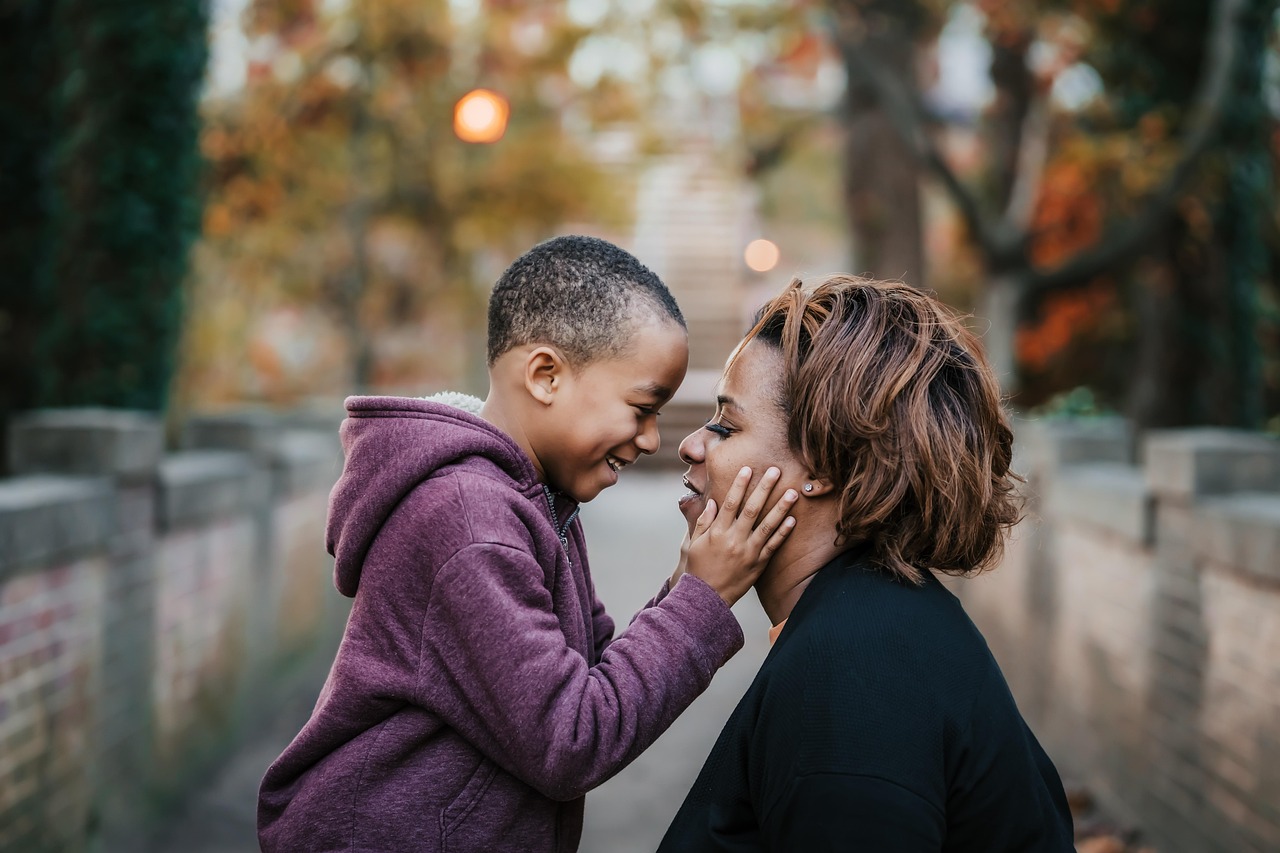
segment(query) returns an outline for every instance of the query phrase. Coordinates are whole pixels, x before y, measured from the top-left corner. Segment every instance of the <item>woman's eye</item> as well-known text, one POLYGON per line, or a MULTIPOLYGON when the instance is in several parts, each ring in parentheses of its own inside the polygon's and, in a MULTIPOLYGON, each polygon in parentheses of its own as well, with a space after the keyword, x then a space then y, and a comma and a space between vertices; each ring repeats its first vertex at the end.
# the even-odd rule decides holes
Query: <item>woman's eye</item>
POLYGON ((704 426, 704 428, 723 438, 728 438, 734 431, 720 424, 708 421, 704 426))

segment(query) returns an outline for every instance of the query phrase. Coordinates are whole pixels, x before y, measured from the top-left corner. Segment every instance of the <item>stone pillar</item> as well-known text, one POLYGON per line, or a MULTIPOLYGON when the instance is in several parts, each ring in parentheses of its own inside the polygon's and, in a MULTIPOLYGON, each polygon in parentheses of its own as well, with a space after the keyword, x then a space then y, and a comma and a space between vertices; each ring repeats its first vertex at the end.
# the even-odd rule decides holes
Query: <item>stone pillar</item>
POLYGON ((1227 814, 1208 789, 1216 780, 1215 761, 1219 745, 1207 738, 1203 726, 1207 704, 1211 699, 1207 679, 1212 631, 1206 612, 1206 576, 1196 553, 1197 506, 1209 498, 1235 492, 1280 491, 1280 443, 1255 434, 1221 428, 1153 432, 1143 446, 1147 483, 1155 499, 1155 571, 1151 633, 1151 682, 1148 699, 1150 776, 1143 806, 1143 819, 1159 848, 1228 851, 1262 849, 1247 833, 1238 815, 1227 814))
MULTIPOLYGON (((92 791, 91 825, 120 849, 137 849, 136 830, 145 814, 143 785, 151 763, 151 679, 155 650, 152 630, 155 596, 154 542, 156 513, 154 483, 164 448, 163 428, 158 416, 143 412, 101 409, 38 410, 15 418, 10 427, 8 453, 12 472, 28 476, 75 475, 81 483, 97 483, 109 496, 102 521, 106 534, 107 568, 100 604, 100 654, 89 739, 84 756, 92 791)), ((93 527, 85 517, 72 520, 56 533, 58 537, 84 536, 93 527)))
POLYGON ((345 619, 344 603, 332 588, 331 565, 324 550, 325 497, 342 470, 340 448, 336 441, 338 421, 334 421, 332 432, 293 428, 281 417, 264 410, 193 416, 184 426, 182 442, 186 448, 246 453, 257 473, 248 497, 255 526, 254 595, 247 626, 247 648, 254 650, 246 686, 251 707, 264 678, 272 678, 277 657, 326 650, 335 643, 345 619))
POLYGON ((679 466, 676 450, 682 437, 702 425, 714 410, 714 388, 728 355, 747 330, 751 307, 746 304, 745 268, 742 256, 747 229, 755 202, 745 181, 704 146, 686 144, 685 149, 658 162, 640 178, 634 250, 638 258, 662 277, 680 306, 688 324, 690 351, 689 374, 673 400, 666 406, 660 424, 662 446, 655 460, 660 464, 679 466))
MULTIPOLYGON (((1055 705, 1052 659, 1059 605, 1060 568, 1055 561, 1055 528, 1050 510, 1053 493, 1065 471, 1084 464, 1127 463, 1132 459, 1132 435, 1129 425, 1120 419, 1103 418, 1091 420, 1026 420, 1014 422, 1017 439, 1013 469, 1027 479, 1023 488, 1025 520, 1013 532, 1008 548, 1021 559, 1008 559, 1000 571, 1010 574, 1020 571, 1020 600, 1014 610, 1025 615, 1023 625, 1013 627, 1008 640, 1019 648, 1009 650, 1010 680, 1017 685, 1028 715, 1046 724, 1053 724, 1055 705)), ((988 608, 1008 607, 1008 602, 988 602, 988 608)))

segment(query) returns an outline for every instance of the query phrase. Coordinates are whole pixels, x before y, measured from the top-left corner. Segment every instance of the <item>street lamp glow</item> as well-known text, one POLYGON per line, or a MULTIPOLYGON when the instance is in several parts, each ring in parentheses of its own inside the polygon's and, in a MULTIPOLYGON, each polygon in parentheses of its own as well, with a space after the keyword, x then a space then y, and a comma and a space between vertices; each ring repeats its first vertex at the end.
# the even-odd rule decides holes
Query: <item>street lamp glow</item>
POLYGON ((762 273, 770 271, 776 267, 780 259, 780 251, 777 245, 771 241, 763 238, 758 238, 749 243, 744 252, 744 259, 748 267, 754 271, 762 273))
POLYGON ((505 98, 491 90, 483 89, 475 89, 463 96, 456 104, 454 114, 454 130, 459 139, 466 142, 481 143, 491 143, 500 140, 505 132, 509 115, 509 106, 505 98))

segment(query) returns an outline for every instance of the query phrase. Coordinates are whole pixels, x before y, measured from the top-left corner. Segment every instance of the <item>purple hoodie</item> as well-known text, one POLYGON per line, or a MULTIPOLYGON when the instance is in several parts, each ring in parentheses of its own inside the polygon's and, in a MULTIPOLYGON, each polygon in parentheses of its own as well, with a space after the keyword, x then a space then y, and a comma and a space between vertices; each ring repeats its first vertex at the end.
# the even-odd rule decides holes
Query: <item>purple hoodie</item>
POLYGON ((614 625, 595 594, 576 504, 545 489, 528 457, 507 435, 480 418, 441 403, 407 398, 352 397, 341 432, 347 462, 330 498, 327 538, 339 591, 355 600, 339 651, 308 723, 266 773, 258 800, 259 839, 264 851, 575 851, 580 840, 584 795, 633 760, 705 689, 715 671, 742 646, 742 630, 724 601, 706 584, 688 575, 640 611, 622 636, 611 642, 614 625))

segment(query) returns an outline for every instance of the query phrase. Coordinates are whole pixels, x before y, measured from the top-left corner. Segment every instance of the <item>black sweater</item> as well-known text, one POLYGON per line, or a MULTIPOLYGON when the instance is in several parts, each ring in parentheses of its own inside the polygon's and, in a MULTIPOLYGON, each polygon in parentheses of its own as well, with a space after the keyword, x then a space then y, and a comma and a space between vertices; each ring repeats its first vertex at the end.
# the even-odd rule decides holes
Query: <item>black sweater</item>
POLYGON ((730 718, 659 848, 661 853, 681 851, 736 851, 911 853, 1074 852, 1071 818, 1059 776, 1020 714, 988 646, 955 597, 930 575, 921 588, 896 581, 849 552, 824 567, 805 590, 752 684, 730 718))

